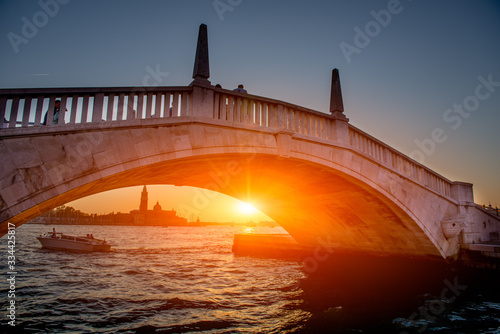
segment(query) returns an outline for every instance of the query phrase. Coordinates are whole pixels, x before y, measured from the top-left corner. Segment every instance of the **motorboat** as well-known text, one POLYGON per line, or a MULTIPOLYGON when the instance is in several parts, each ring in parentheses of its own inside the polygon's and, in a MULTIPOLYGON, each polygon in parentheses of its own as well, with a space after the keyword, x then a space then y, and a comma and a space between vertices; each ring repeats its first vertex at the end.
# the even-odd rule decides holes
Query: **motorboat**
POLYGON ((94 238, 92 234, 88 234, 87 236, 80 236, 70 235, 62 233, 56 232, 54 228, 53 232, 49 232, 44 235, 41 235, 37 238, 40 242, 43 248, 49 249, 66 250, 90 252, 99 251, 109 251, 112 245, 107 242, 106 240, 94 238))

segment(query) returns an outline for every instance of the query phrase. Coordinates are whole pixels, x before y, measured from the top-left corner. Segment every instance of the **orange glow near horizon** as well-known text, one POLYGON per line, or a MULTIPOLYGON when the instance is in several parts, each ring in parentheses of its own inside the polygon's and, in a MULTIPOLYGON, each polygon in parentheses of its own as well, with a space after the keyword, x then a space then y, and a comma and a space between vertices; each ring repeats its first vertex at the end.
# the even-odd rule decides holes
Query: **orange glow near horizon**
POLYGON ((258 211, 254 206, 248 203, 242 202, 240 203, 238 203, 238 210, 242 213, 246 215, 250 215, 253 214, 258 211))
MULTIPOLYGON (((152 209, 158 201, 163 210, 175 210, 179 216, 186 218, 190 221, 194 221, 198 218, 205 222, 230 222, 241 223, 267 221, 272 221, 272 219, 251 205, 232 197, 205 189, 185 186, 181 187, 170 185, 147 185, 148 195, 148 208, 152 209)), ((143 186, 126 187, 89 196, 66 204, 86 213, 104 214, 114 212, 126 213, 139 208, 140 198, 143 186)))

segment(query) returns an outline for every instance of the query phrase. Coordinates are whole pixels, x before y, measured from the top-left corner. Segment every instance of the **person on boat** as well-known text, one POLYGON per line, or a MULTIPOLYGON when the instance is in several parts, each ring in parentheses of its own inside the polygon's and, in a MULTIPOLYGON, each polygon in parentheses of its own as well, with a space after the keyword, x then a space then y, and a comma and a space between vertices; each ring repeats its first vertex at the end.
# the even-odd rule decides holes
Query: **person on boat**
POLYGON ((93 239, 94 239, 93 234, 90 234, 90 238, 93 239))
POLYGON ((54 238, 58 237, 57 236, 55 228, 53 228, 52 237, 54 238))

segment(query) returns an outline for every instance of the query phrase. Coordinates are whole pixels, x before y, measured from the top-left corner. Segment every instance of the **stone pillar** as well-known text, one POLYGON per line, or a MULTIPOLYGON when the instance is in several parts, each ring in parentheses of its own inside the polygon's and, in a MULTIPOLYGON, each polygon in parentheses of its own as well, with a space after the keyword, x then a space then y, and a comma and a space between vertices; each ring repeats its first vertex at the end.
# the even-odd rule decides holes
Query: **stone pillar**
POLYGON ((209 66, 208 39, 207 28, 206 24, 200 24, 199 31, 193 73, 193 79, 194 79, 190 85, 193 89, 190 102, 192 112, 191 116, 200 117, 214 118, 214 91, 209 80, 208 79, 210 75, 209 66))
POLYGON ((201 24, 199 28, 199 32, 196 51, 195 60, 193 71, 193 81, 191 85, 195 84, 202 85, 210 85, 210 81, 207 79, 210 77, 209 62, 208 40, 207 27, 205 24, 201 24))
POLYGON ((337 130, 337 141, 344 144, 349 144, 350 140, 349 139, 349 127, 348 120, 346 119, 344 120, 339 119, 335 120, 337 130))
POLYGON ((349 125, 347 119, 344 120, 342 119, 333 118, 330 122, 329 136, 328 136, 330 140, 343 144, 348 145, 350 141, 349 140, 349 125))
POLYGON ((451 197, 459 202, 459 205, 470 205, 474 204, 473 189, 473 184, 461 182, 453 182, 451 188, 451 197))
POLYGON ((331 93, 330 102, 330 113, 335 117, 341 119, 346 119, 345 115, 343 114, 344 110, 343 101, 340 82, 339 73, 338 69, 334 68, 332 71, 331 93))
POLYGON ((199 28, 199 32, 197 46, 196 51, 195 62, 193 72, 193 79, 199 79, 197 78, 206 79, 210 78, 209 63, 208 40, 207 28, 206 24, 201 24, 199 28))
POLYGON ((332 119, 330 127, 330 131, 331 135, 329 137, 330 139, 339 143, 349 145, 349 132, 348 119, 344 114, 344 110, 343 101, 340 83, 339 73, 338 69, 333 69, 332 72, 331 90, 330 103, 330 111, 332 119))
POLYGON ((214 118, 214 91, 210 85, 206 86, 196 84, 194 81, 192 85, 193 89, 191 97, 191 108, 192 112, 191 116, 196 117, 201 117, 214 118))

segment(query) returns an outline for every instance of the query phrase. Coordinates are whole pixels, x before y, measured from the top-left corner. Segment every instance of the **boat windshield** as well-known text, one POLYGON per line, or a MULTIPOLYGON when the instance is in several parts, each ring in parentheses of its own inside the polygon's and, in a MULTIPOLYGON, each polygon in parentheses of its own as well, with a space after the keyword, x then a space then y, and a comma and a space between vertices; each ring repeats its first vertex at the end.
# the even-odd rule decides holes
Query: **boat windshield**
POLYGON ((89 242, 89 240, 85 238, 82 238, 76 237, 75 240, 81 242, 89 242))

